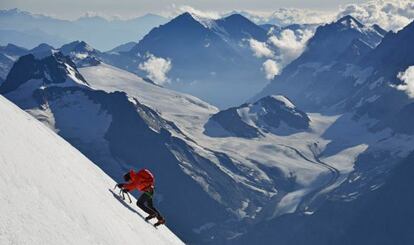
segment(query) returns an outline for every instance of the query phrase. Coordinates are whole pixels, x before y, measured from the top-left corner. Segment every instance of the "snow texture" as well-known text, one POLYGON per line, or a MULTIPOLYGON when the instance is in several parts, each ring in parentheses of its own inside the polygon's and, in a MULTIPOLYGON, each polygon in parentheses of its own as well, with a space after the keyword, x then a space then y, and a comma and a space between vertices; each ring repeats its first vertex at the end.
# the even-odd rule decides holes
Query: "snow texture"
POLYGON ((2 194, 0 198, 0 244, 183 244, 180 240, 163 225, 157 229, 143 220, 144 213, 133 204, 126 204, 116 198, 110 190, 116 183, 78 151, 48 128, 4 98, 0 96, 0 112, 2 116, 0 120, 0 165, 2 170, 0 174, 0 190, 2 194))

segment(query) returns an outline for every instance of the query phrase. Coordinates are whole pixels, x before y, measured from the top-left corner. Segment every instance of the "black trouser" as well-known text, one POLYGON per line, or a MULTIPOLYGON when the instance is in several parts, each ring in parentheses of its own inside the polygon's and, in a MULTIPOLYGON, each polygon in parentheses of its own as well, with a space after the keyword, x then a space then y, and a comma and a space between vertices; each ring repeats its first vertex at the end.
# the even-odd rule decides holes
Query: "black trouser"
POLYGON ((150 215, 154 215, 158 218, 161 218, 162 216, 160 214, 153 205, 152 193, 147 193, 143 192, 137 201, 137 206, 150 215))

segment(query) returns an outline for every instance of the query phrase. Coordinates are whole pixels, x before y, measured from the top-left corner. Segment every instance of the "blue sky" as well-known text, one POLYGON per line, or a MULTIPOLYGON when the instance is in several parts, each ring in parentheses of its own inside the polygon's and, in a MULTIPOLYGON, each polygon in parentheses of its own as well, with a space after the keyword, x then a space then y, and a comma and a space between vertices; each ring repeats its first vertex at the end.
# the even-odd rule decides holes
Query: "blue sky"
POLYGON ((330 11, 338 10, 339 7, 350 3, 358 3, 367 2, 364 0, 190 0, 177 0, 173 1, 165 0, 1 0, 0 5, 1 9, 18 8, 35 13, 41 13, 58 17, 72 19, 80 16, 87 12, 97 13, 101 15, 111 16, 132 17, 142 15, 149 12, 153 13, 157 13, 165 15, 172 14, 181 6, 187 5, 205 11, 213 11, 222 12, 234 10, 245 10, 270 12, 274 9, 283 7, 290 8, 305 8, 330 11))

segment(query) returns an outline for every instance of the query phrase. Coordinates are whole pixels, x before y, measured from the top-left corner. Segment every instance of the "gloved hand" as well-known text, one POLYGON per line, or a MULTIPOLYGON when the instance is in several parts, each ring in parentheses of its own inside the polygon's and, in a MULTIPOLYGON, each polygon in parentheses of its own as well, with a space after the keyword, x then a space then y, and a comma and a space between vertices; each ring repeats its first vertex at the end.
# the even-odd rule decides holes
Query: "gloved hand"
POLYGON ((123 183, 120 183, 115 186, 121 189, 123 189, 124 185, 123 183))

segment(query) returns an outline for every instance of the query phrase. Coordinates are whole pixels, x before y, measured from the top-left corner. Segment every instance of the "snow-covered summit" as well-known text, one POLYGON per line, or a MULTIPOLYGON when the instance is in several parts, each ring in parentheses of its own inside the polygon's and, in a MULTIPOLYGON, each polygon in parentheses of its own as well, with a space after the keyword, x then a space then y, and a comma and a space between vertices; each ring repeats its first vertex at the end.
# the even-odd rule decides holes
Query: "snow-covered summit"
POLYGON ((0 195, 0 244, 7 244, 179 244, 183 243, 166 227, 160 227, 156 229, 143 220, 144 213, 133 204, 124 203, 116 198, 110 190, 116 183, 81 153, 41 123, 8 101, 0 95, 0 112, 2 116, 0 120, 0 165, 2 170, 0 174, 0 190, 4 195, 0 195))
MULTIPOLYGON (((239 137, 252 138, 260 136, 268 132, 272 132, 277 134, 276 129, 280 127, 282 123, 293 129, 302 130, 309 127, 310 119, 305 113, 298 109, 296 107, 289 99, 281 95, 272 95, 263 98, 252 104, 244 104, 240 106, 221 111, 210 118, 212 120, 218 123, 226 130, 239 137)), ((212 133, 209 131, 207 125, 206 130, 207 135, 212 133)), ((284 131, 290 131, 285 129, 284 131)))
POLYGON ((100 64, 100 60, 101 52, 93 47, 87 43, 83 41, 75 41, 70 43, 69 43, 62 46, 59 50, 65 55, 69 56, 77 65, 78 66, 82 67, 87 66, 96 65, 100 64))
POLYGON ((64 45, 60 48, 60 51, 65 54, 68 54, 72 52, 92 52, 96 50, 84 41, 75 41, 64 45))
POLYGON ((347 28, 353 28, 359 30, 359 29, 364 27, 364 25, 356 19, 350 15, 345 15, 336 22, 342 25, 347 28))

